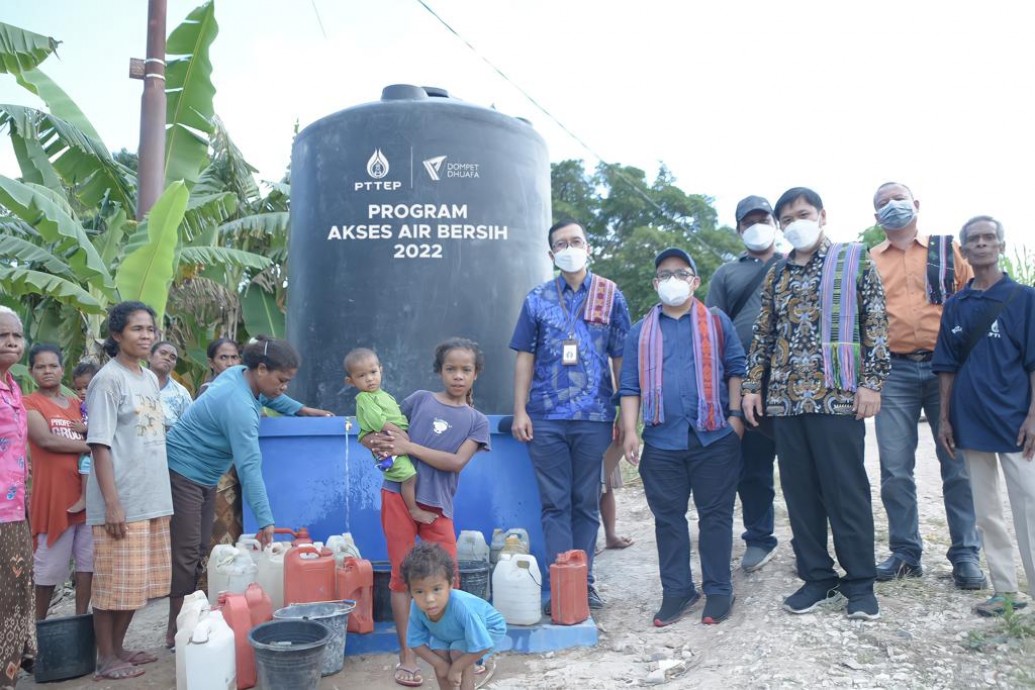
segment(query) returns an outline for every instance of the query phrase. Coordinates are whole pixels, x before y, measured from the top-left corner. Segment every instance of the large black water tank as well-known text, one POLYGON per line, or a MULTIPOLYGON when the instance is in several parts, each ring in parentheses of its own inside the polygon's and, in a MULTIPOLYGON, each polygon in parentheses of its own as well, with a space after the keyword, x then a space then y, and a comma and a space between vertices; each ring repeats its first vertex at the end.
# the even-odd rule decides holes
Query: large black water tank
POLYGON ((440 390, 441 382, 432 370, 434 346, 452 335, 479 341, 487 363, 474 388, 476 407, 487 413, 511 413, 514 355, 507 345, 526 292, 552 275, 545 236, 550 220, 550 170, 545 142, 526 121, 452 98, 439 89, 399 85, 385 88, 380 101, 352 107, 314 122, 297 136, 293 149, 287 335, 302 355, 303 364, 290 391, 297 400, 342 414, 354 412, 354 390, 343 385, 342 358, 349 349, 362 346, 377 350, 385 369, 383 387, 399 399, 417 389, 440 390))

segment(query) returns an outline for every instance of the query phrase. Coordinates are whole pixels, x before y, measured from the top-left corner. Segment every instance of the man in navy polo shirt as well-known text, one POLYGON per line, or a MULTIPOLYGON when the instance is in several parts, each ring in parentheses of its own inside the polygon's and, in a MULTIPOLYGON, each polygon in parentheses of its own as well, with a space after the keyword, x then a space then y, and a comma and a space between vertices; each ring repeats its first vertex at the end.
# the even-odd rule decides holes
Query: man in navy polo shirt
POLYGON ((998 465, 1002 464, 1019 549, 1031 596, 1035 594, 1035 392, 1035 289, 1017 284, 997 267, 1005 248, 1003 225, 987 215, 969 219, 960 232, 962 251, 973 269, 974 279, 945 304, 932 365, 940 380, 941 408, 938 441, 954 459, 958 448, 964 457, 970 476, 978 528, 981 532, 994 592, 992 597, 974 607, 977 613, 988 616, 1001 615, 1009 604, 1015 609, 1025 607, 1029 600, 1019 589, 1011 542, 1003 516, 998 465))
POLYGON ((599 507, 603 456, 612 439, 616 411, 612 398, 621 362, 624 341, 630 325, 627 301, 612 281, 587 271, 587 262, 591 252, 584 229, 575 221, 563 220, 548 229, 549 253, 561 275, 533 289, 526 298, 509 346, 516 351, 513 436, 526 444, 536 474, 542 506, 542 521, 548 564, 554 562, 558 554, 577 548, 585 551, 590 566, 589 607, 602 609, 603 603, 593 584, 592 566, 600 520, 599 507))
POLYGON ((740 438, 744 432, 740 402, 740 383, 745 371, 745 352, 729 317, 720 311, 713 312, 692 295, 700 283, 694 261, 683 249, 668 248, 657 255, 654 285, 661 301, 634 325, 626 341, 620 383, 622 419, 627 459, 635 464, 639 457, 638 424, 642 419, 644 447, 639 465, 648 504, 654 516, 663 596, 661 606, 652 620, 658 628, 674 623, 701 598, 692 581, 690 564, 691 548, 686 511, 692 493, 699 520, 699 551, 706 602, 701 622, 714 625, 729 617, 734 601, 730 568, 734 503, 740 474, 740 438))

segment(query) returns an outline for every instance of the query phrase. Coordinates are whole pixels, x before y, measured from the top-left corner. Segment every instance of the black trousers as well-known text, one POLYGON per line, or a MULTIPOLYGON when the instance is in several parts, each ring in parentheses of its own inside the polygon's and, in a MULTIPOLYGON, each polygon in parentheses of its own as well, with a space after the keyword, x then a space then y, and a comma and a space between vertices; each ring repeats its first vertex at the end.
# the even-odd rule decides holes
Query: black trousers
POLYGON ((788 510, 793 537, 792 542, 799 577, 809 583, 834 585, 838 578, 827 548, 829 522, 837 559, 846 574, 841 583, 841 592, 847 596, 872 592, 876 574, 874 548, 874 528, 869 481, 864 466, 865 422, 846 415, 808 414, 773 418, 782 487, 788 510))

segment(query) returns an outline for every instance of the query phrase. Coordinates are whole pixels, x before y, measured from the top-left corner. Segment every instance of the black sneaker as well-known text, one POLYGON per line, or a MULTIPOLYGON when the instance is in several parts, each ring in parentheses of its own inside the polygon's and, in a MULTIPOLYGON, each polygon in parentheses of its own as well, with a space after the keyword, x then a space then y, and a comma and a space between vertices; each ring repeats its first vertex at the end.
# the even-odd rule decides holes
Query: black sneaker
POLYGON ((661 607, 654 616, 653 623, 656 627, 663 627, 675 623, 699 601, 701 595, 696 591, 686 596, 664 596, 661 607))
POLYGON ((605 603, 596 590, 591 584, 588 588, 588 605, 590 609, 598 610, 605 608, 605 603))
POLYGON ((878 601, 872 591, 865 594, 852 596, 849 600, 847 606, 847 618, 855 620, 860 620, 873 621, 880 618, 878 601))
POLYGON ((702 612, 702 623, 711 625, 720 623, 725 620, 730 616, 735 600, 735 594, 726 595, 708 594, 705 606, 702 612))
POLYGON ((784 610, 796 614, 804 614, 824 606, 833 606, 843 604, 845 598, 839 590, 838 584, 807 583, 785 599, 783 605, 784 610))
POLYGON ((894 554, 881 563, 877 564, 876 569, 876 577, 877 581, 887 581, 910 577, 920 577, 924 574, 922 565, 914 565, 910 564, 900 557, 894 554))

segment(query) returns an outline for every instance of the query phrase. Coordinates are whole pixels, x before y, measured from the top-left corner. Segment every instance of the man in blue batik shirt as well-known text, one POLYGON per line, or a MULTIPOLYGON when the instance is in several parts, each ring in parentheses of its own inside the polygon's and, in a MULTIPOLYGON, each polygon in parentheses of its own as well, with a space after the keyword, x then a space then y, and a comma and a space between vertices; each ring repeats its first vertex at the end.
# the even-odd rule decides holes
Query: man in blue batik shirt
POLYGON ((539 487, 548 566, 559 553, 574 549, 584 550, 589 561, 589 606, 597 610, 604 604, 593 585, 592 565, 600 520, 599 507, 603 454, 611 442, 616 412, 612 398, 621 363, 625 337, 631 324, 626 300, 613 282, 589 272, 586 266, 591 251, 583 227, 569 219, 553 225, 548 232, 549 253, 561 275, 533 289, 526 298, 509 346, 517 352, 513 436, 527 444, 539 487))

